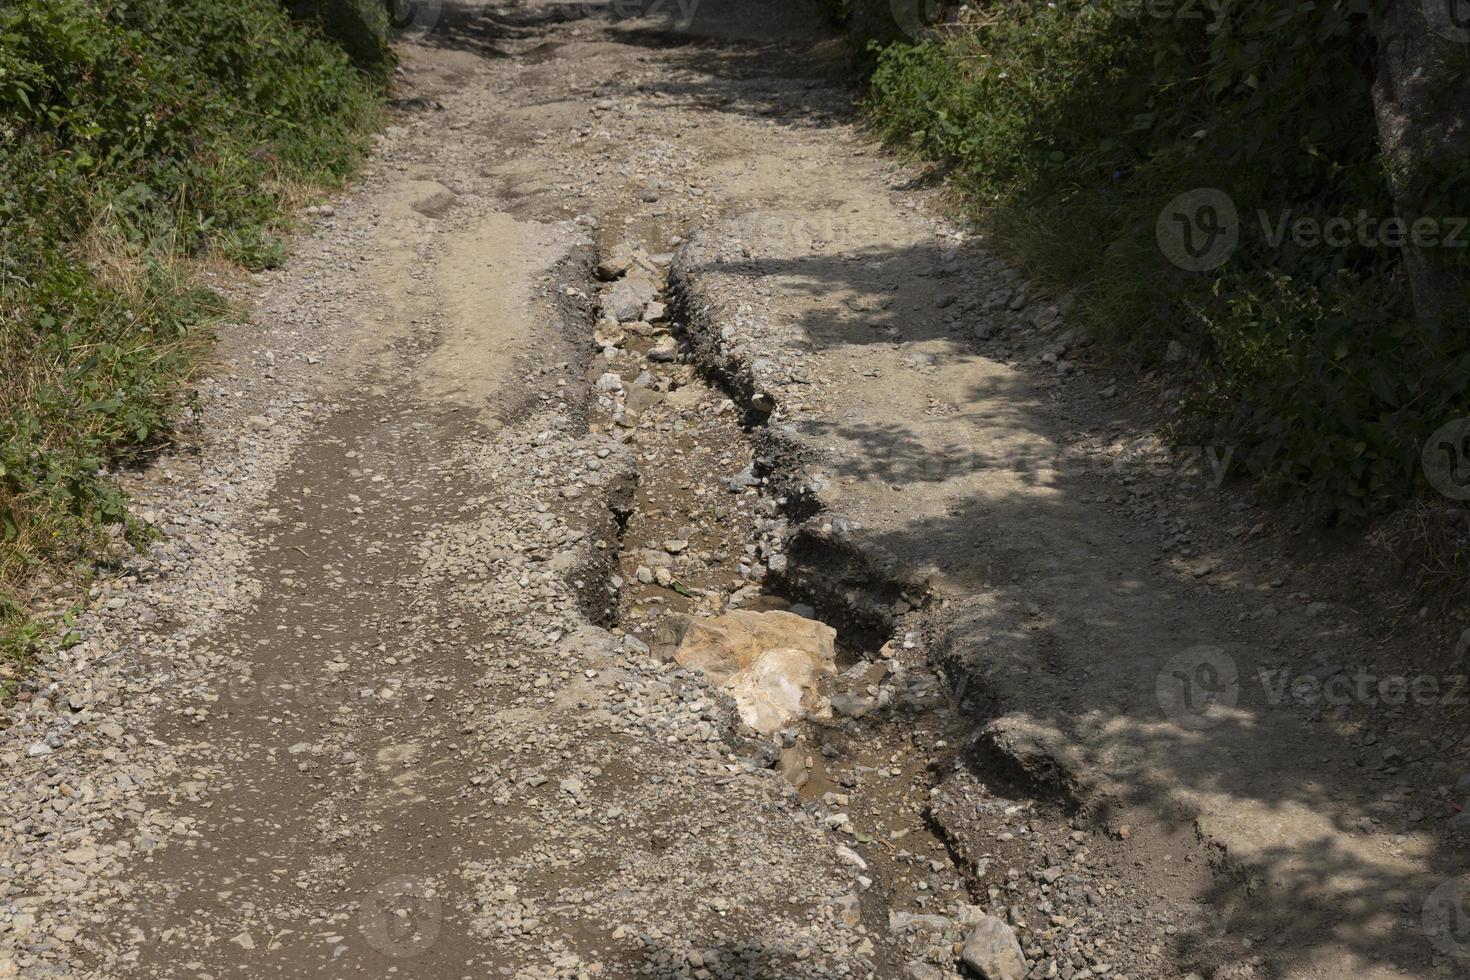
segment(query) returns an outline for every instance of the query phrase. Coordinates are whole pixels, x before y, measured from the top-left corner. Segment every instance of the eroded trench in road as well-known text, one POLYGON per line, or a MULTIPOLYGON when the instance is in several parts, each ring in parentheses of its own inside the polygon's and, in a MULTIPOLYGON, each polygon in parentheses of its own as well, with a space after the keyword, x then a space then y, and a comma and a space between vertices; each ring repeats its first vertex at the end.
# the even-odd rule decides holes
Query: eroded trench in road
MULTIPOLYGON (((481 939, 513 948, 542 929, 533 896, 570 888, 566 856, 546 852, 548 830, 576 831, 578 848, 617 847, 609 824, 646 825, 601 803, 578 820, 554 825, 535 788, 569 807, 582 780, 598 778, 608 792, 642 783, 634 763, 569 733, 584 721, 575 704, 591 686, 572 676, 567 643, 601 644, 608 634, 564 635, 566 623, 590 621, 610 632, 628 660, 672 661, 686 625, 735 610, 791 612, 836 630, 837 672, 823 679, 817 709, 773 731, 721 733, 718 755, 779 773, 789 802, 800 805, 845 853, 853 885, 835 911, 848 928, 884 936, 879 974, 951 976, 968 921, 981 912, 1007 917, 1037 956, 1073 939, 1048 918, 1065 877, 1038 882, 1039 870, 1108 857, 1106 834, 981 772, 968 751, 972 720, 926 657, 912 620, 930 599, 845 547, 801 488, 798 469, 773 436, 782 418, 740 408, 745 400, 686 343, 668 285, 673 235, 623 228, 604 217, 594 241, 537 274, 548 336, 515 365, 517 401, 498 404, 503 428, 481 425, 453 404, 431 410, 415 395, 423 363, 443 349, 446 334, 430 316, 397 353, 392 375, 340 405, 265 508, 260 601, 212 649, 240 685, 163 728, 179 739, 215 746, 198 761, 198 793, 167 802, 187 822, 185 843, 148 859, 150 885, 137 900, 142 970, 160 976, 179 960, 219 975, 237 949, 284 976, 311 975, 329 958, 339 976, 370 968, 385 944, 406 951, 405 974, 442 977, 478 956, 481 939), (353 940, 383 883, 410 882, 443 909, 431 932, 353 940), (636 279, 643 282, 615 322, 598 314, 636 279), (537 603, 580 611, 546 620, 526 612, 537 603), (574 688, 542 706, 557 674, 574 688)), ((638 727, 636 696, 606 699, 620 726, 638 727)), ((590 949, 608 940, 579 917, 567 925, 590 949)), ((670 670, 677 686, 707 690, 692 673, 670 670)), ((661 728, 664 752, 681 752, 661 728)), ((1103 947, 1076 956, 1112 959, 1103 947)), ((651 805, 630 791, 624 805, 651 805)))
POLYGON ((946 676, 925 651, 922 619, 946 601, 860 549, 811 494, 800 455, 783 435, 781 413, 728 363, 705 363, 685 328, 690 314, 668 276, 680 239, 657 227, 626 229, 614 220, 598 228, 596 276, 585 288, 592 311, 593 354, 584 368, 590 389, 588 427, 630 447, 633 470, 624 492, 612 500, 618 531, 605 583, 606 626, 655 658, 674 659, 688 622, 734 609, 787 611, 825 623, 837 631, 838 674, 822 685, 822 705, 767 737, 746 731, 737 751, 751 764, 776 768, 803 805, 864 860, 850 921, 888 932, 916 977, 951 975, 968 924, 980 910, 1008 921, 1046 977, 1108 972, 1118 962, 1189 972, 1188 963, 1204 963, 1220 940, 1147 942, 1141 923, 1170 915, 1183 894, 1149 892, 1141 868, 1150 861, 1178 867, 1198 857, 1187 827, 1149 827, 1152 843, 1140 851, 1126 824, 1107 808, 1084 808, 1057 786, 1039 785, 984 750, 978 735, 988 709, 984 694, 946 676), (631 277, 645 278, 644 316, 600 318, 607 296, 631 277), (1099 931, 1075 926, 1077 905, 1118 910, 1128 924, 1099 931))
MULTIPOLYGON (((867 866, 858 879, 861 908, 850 909, 852 925, 863 919, 907 940, 915 957, 952 969, 956 951, 940 937, 965 907, 992 906, 1008 886, 989 872, 991 861, 955 844, 931 809, 939 787, 956 771, 965 771, 966 709, 946 679, 928 663, 903 618, 932 600, 920 586, 883 575, 876 564, 842 541, 799 482, 798 466, 770 435, 773 415, 732 390, 743 382, 700 361, 681 324, 680 296, 670 294, 668 274, 680 238, 653 227, 631 240, 615 221, 611 231, 598 230, 594 280, 577 290, 589 300, 593 346, 585 371, 590 390, 587 426, 629 447, 634 468, 609 498, 618 531, 602 583, 601 622, 630 646, 661 660, 674 660, 690 622, 737 610, 790 612, 835 628, 838 674, 823 681, 819 708, 766 735, 745 728, 738 752, 754 765, 775 768, 807 808, 859 852, 867 866)), ((1074 829, 1059 808, 1017 794, 987 800, 999 822, 1013 825, 1033 813, 1068 834, 1074 829)))

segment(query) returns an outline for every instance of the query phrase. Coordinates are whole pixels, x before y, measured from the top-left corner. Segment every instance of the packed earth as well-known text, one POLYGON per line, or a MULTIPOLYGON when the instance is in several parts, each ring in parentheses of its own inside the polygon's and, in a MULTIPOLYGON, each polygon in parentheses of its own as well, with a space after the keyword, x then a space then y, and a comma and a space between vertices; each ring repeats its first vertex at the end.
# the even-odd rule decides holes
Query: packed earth
POLYGON ((1069 298, 1041 295, 947 212, 943 190, 865 134, 843 71, 847 54, 799 4, 710 0, 612 16, 603 6, 507 1, 467 6, 424 4, 401 46, 393 116, 362 179, 338 199, 314 204, 284 270, 219 281, 249 314, 226 328, 183 443, 125 482, 160 539, 93 589, 77 642, 40 666, 1 730, 0 977, 1093 978, 1455 977, 1470 973, 1470 929, 1458 918, 1465 733, 1438 704, 1321 695, 1394 675, 1424 638, 1412 613, 1388 635, 1339 569, 1283 544, 1268 516, 1222 481, 1228 451, 1168 449, 1156 438, 1151 393, 1110 375, 1066 322, 1069 298))

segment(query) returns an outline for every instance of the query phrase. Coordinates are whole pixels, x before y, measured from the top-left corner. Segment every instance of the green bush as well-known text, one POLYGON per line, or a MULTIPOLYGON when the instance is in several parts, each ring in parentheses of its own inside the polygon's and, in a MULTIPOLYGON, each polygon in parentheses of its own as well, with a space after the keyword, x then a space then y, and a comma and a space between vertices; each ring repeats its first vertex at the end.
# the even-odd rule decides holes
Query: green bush
POLYGON ((386 5, 380 0, 283 0, 293 19, 311 26, 342 49, 357 68, 376 79, 385 79, 393 64, 391 53, 383 41, 388 31, 386 5))
MULTIPOLYGON (((1414 327, 1399 249, 1379 241, 1328 248, 1273 242, 1269 233, 1288 212, 1291 220, 1394 214, 1378 151, 1370 85, 1375 51, 1368 0, 1242 0, 1228 4, 1179 4, 1174 16, 1153 16, 1139 0, 1071 0, 1045 5, 1009 1, 982 5, 973 20, 926 39, 882 48, 872 78, 873 115, 887 136, 949 166, 1004 246, 1048 288, 1076 291, 1080 319, 1111 348, 1148 363, 1175 340, 1198 354, 1186 422, 1194 437, 1238 446, 1237 459, 1266 481, 1337 517, 1359 517, 1405 499, 1420 480, 1415 447, 1434 428, 1467 409, 1465 344, 1414 327), (1166 201, 1194 188, 1217 188, 1229 194, 1241 217, 1241 244, 1223 265, 1208 272, 1184 272, 1168 263, 1157 243, 1155 226, 1166 201)), ((1441 215, 1470 213, 1463 172, 1436 199, 1441 215)))
POLYGON ((292 20, 274 0, 14 0, 0 9, 0 353, 7 367, 0 385, 0 629, 14 646, 38 635, 25 621, 23 591, 35 572, 78 559, 95 560, 105 525, 127 522, 126 501, 106 474, 166 441, 182 390, 207 340, 207 325, 225 311, 220 300, 197 285, 187 260, 213 253, 257 269, 280 262, 289 201, 305 186, 334 184, 349 174, 364 152, 380 104, 380 84, 313 25, 292 20))
POLYGON ((269 0, 230 3, 223 0, 133 0, 104 4, 89 0, 22 1, 0 11, 0 123, 8 133, 0 165, 13 179, 0 189, 0 213, 7 221, 2 247, 8 261, 24 260, 31 248, 73 240, 98 210, 106 210, 137 242, 165 242, 187 251, 224 241, 238 258, 257 266, 278 257, 268 235, 278 216, 283 180, 341 178, 359 155, 364 124, 372 105, 371 89, 338 48, 291 23, 284 11, 269 0))
POLYGON ((1217 283, 1219 301, 1200 310, 1216 364, 1193 391, 1191 416, 1207 438, 1244 447, 1241 461, 1273 488, 1313 501, 1342 515, 1364 515, 1403 498, 1419 473, 1420 448, 1428 434, 1470 404, 1470 352, 1460 331, 1420 326, 1403 310, 1402 287, 1363 282, 1343 272, 1335 283, 1303 283, 1284 277, 1265 276, 1217 283))

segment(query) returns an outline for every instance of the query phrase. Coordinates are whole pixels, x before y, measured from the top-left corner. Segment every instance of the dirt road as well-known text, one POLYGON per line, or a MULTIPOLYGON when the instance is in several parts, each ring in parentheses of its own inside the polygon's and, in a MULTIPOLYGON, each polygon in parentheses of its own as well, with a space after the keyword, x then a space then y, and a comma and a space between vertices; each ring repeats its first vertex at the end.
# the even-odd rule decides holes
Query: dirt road
POLYGON ((1219 515, 1250 516, 1200 464, 1186 472, 1138 439, 1149 427, 1065 328, 1066 300, 1041 297, 941 212, 939 197, 864 137, 842 74, 845 54, 797 4, 709 3, 616 20, 595 6, 512 3, 442 8, 426 35, 404 44, 394 119, 357 188, 314 211, 286 269, 231 286, 252 314, 225 331, 192 441, 130 482, 161 538, 131 567, 97 585, 76 646, 59 653, 4 733, 5 855, 0 867, 0 976, 215 977, 1063 977, 1456 976, 1470 947, 1453 916, 1463 855, 1445 830, 1460 743, 1435 733, 1436 717, 1399 711, 1392 740, 1355 712, 1273 701, 1251 679, 1263 665, 1340 674, 1372 632, 1280 560, 1238 547, 1219 515), (672 660, 680 623, 730 610, 790 610, 838 630, 837 668, 818 716, 763 735, 711 679, 672 660), (1233 673, 1202 701, 1173 682, 1204 665, 1233 673))

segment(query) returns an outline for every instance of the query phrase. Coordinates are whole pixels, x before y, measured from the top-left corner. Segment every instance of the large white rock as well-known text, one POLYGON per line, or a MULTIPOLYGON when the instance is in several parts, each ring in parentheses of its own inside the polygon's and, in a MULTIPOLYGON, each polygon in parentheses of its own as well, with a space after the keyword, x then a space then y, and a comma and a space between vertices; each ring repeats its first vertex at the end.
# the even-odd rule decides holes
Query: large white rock
POLYGON ((617 281, 603 291, 601 298, 601 308, 603 317, 619 321, 635 321, 640 319, 647 304, 653 300, 657 290, 654 284, 643 278, 631 277, 617 281))
POLYGON ((829 709, 820 689, 823 676, 836 674, 835 630, 821 623, 784 611, 755 612, 739 610, 707 620, 691 621, 674 656, 680 665, 701 671, 732 696, 745 724, 765 735, 778 730, 806 712, 821 714, 829 709))
POLYGON ((806 710, 820 708, 820 695, 817 684, 817 672, 810 657, 802 651, 794 648, 779 648, 765 652, 749 666, 731 675, 724 686, 735 701, 743 721, 753 729, 764 734, 774 733, 806 710))

